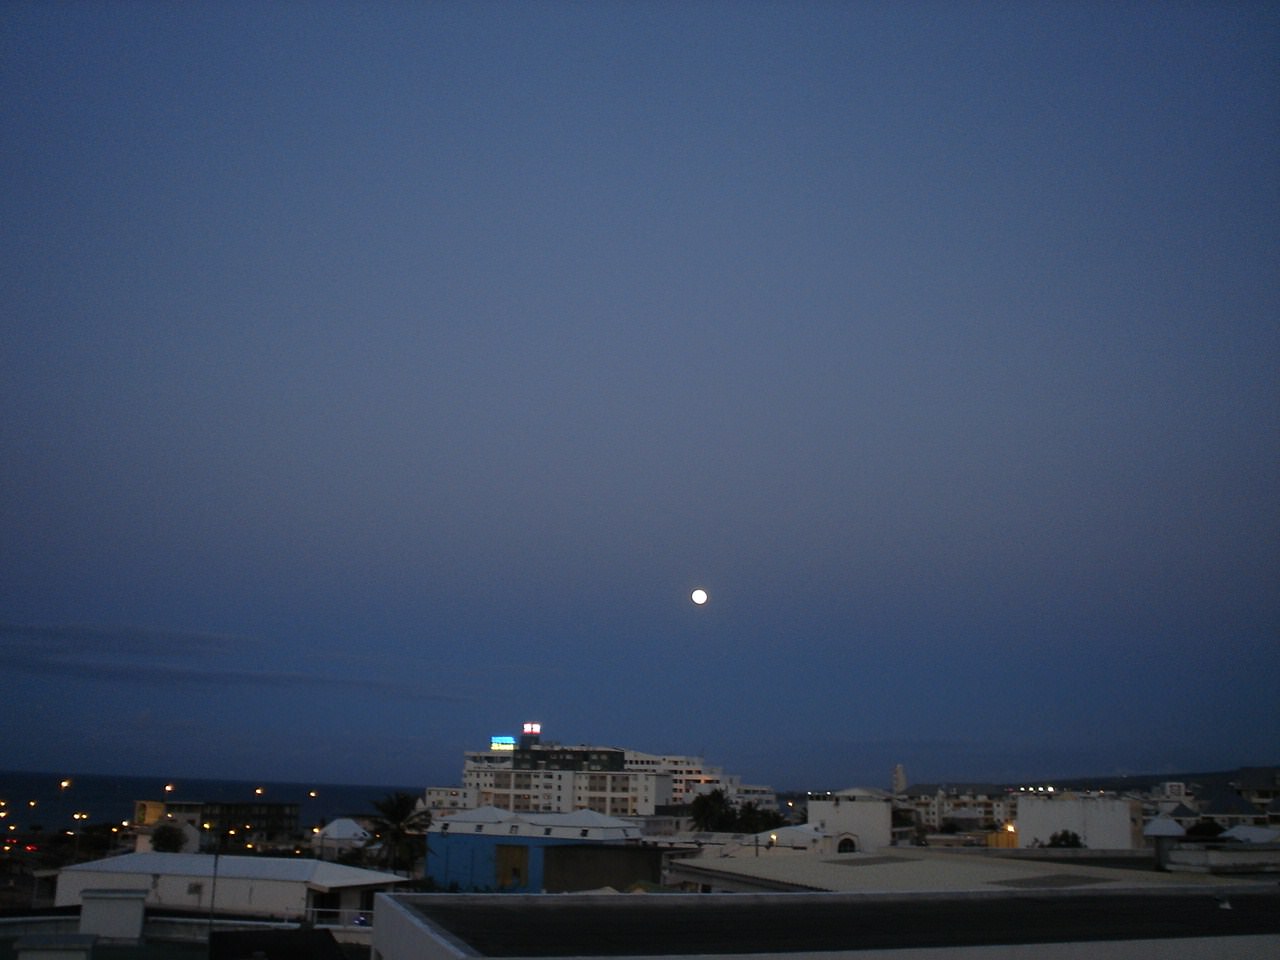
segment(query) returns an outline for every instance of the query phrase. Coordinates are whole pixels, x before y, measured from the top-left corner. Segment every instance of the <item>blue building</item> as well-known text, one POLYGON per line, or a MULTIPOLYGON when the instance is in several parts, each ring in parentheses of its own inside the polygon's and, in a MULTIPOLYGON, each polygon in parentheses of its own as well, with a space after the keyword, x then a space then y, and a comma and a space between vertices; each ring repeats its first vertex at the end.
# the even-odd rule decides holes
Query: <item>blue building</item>
POLYGON ((641 828, 629 822, 587 810, 564 813, 515 813, 490 806, 450 815, 433 823, 427 834, 426 875, 441 889, 463 891, 548 892, 595 889, 607 886, 623 888, 642 882, 659 882, 662 852, 641 844, 641 828))

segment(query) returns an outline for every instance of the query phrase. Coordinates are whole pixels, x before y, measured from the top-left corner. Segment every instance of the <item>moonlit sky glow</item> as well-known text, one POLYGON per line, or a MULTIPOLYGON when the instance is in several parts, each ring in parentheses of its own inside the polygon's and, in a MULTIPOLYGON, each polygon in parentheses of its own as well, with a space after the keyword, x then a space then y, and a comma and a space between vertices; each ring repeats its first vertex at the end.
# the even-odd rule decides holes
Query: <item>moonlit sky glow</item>
POLYGON ((14 3, 0 9, 0 257, 4 334, 0 362, 0 728, 11 769, 428 785, 458 782, 462 755, 536 717, 546 739, 696 755, 777 789, 887 786, 894 762, 920 782, 1170 771, 1280 762, 1280 495, 1280 67, 1280 7, 1269 3, 824 2, 14 3), (688 602, 697 582, 715 584, 713 604, 688 602))

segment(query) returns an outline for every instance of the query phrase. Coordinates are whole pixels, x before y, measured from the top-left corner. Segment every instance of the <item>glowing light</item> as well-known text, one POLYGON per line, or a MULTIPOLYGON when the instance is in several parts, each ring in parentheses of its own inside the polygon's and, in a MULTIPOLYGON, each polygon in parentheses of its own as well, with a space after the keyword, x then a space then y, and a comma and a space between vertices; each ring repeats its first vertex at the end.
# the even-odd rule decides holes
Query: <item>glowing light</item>
POLYGON ((265 792, 265 788, 258 786, 260 787, 256 787, 254 791, 255 795, 263 795, 265 792))
POLYGON ((516 746, 516 739, 512 736, 491 736, 490 751, 514 751, 516 746))
POLYGON ((541 724, 537 722, 527 722, 523 724, 522 732, 526 735, 540 735, 541 731, 541 724))
POLYGON ((700 606, 706 604, 709 598, 707 591, 701 588, 697 588, 691 593, 690 598, 693 603, 700 606))
POLYGON ((175 785, 172 783, 167 783, 164 787, 164 791, 168 793, 169 792, 173 792, 175 789, 175 785))

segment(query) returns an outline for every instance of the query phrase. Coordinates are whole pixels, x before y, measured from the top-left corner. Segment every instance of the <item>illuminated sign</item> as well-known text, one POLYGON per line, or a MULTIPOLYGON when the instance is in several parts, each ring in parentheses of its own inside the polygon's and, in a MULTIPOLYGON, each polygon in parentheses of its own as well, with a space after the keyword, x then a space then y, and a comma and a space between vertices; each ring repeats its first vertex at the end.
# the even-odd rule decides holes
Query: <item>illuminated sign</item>
POLYGON ((540 735, 541 729, 541 724, 536 722, 527 722, 523 724, 523 735, 540 735))
POLYGON ((490 747, 490 751, 515 751, 516 741, 513 736, 491 736, 490 747))

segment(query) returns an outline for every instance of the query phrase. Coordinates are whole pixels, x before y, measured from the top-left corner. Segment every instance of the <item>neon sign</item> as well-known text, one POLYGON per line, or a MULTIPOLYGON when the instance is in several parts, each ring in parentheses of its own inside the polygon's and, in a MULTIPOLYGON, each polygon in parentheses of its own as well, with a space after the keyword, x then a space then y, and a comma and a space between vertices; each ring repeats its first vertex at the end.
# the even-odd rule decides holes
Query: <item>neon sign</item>
POLYGON ((523 735, 540 735, 541 731, 541 724, 537 722, 527 722, 523 724, 523 735))
POLYGON ((490 741, 490 751, 514 751, 516 746, 516 741, 514 736, 491 736, 490 741))

